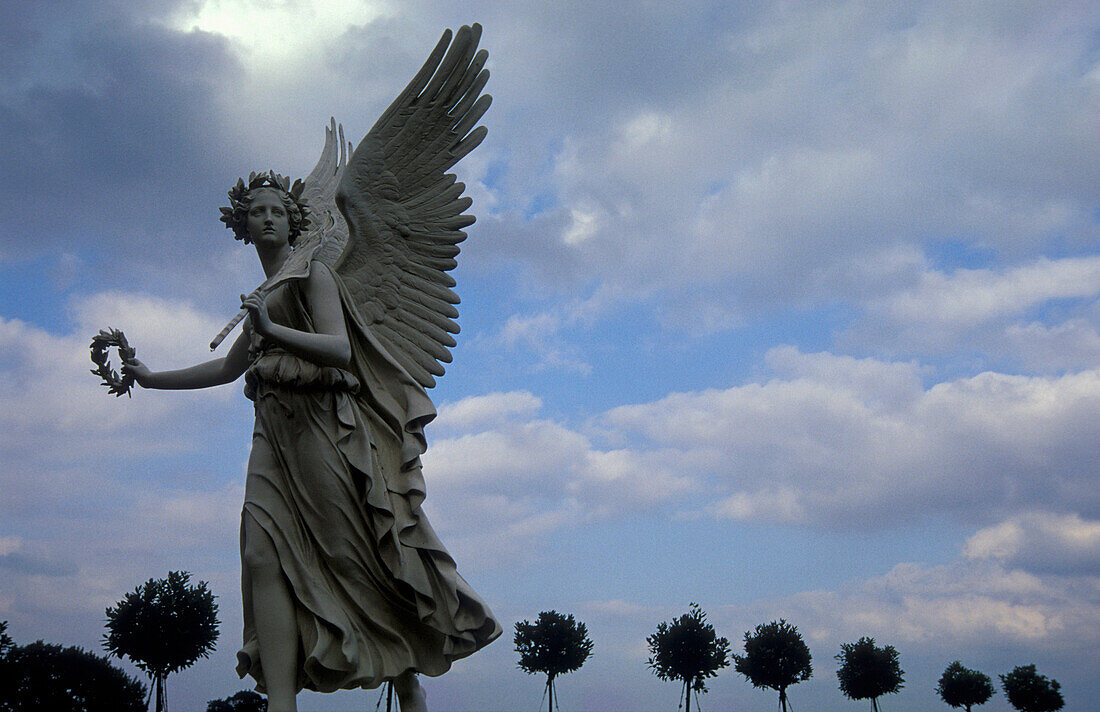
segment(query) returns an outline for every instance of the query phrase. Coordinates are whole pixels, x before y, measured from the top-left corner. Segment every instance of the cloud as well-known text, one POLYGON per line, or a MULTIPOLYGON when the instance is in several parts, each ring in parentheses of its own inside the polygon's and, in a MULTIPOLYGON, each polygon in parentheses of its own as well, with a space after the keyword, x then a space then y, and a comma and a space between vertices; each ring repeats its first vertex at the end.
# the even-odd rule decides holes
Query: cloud
POLYGON ((206 0, 205 2, 189 3, 177 7, 170 23, 181 32, 199 31, 218 34, 231 38, 239 47, 242 58, 254 65, 252 71, 261 71, 266 67, 300 67, 310 61, 318 49, 344 33, 349 26, 366 25, 388 14, 385 3, 354 0, 331 2, 298 3, 287 7, 258 7, 247 1, 221 0, 206 0))
POLYGON ((1041 372, 1053 370, 1076 370, 1090 367, 1100 361, 1100 334, 1092 320, 1081 318, 1072 318, 1063 322, 1047 325, 1039 322, 1015 323, 1005 328, 1003 336, 1004 348, 1002 352, 1015 355, 1025 369, 1041 372))
POLYGON ((8 577, 28 576, 56 577, 76 574, 76 566, 72 561, 60 559, 41 546, 28 545, 21 537, 10 536, 0 538, 0 568, 6 569, 8 577), (31 547, 37 550, 30 551, 31 547))
POLYGON ((0 318, 0 456, 4 457, 0 568, 4 569, 0 617, 13 621, 13 628, 55 641, 94 647, 101 635, 103 610, 140 582, 173 569, 188 569, 226 593, 236 589, 236 547, 248 429, 247 407, 231 400, 228 391, 161 394, 136 388, 132 399, 108 397, 89 372, 88 343, 94 332, 123 318, 132 344, 156 367, 182 365, 195 356, 207 357, 204 346, 187 343, 187 333, 207 334, 218 321, 187 304, 140 294, 111 291, 91 294, 71 303, 71 333, 53 333, 35 324, 0 318))
MULTIPOLYGON (((110 292, 94 294, 72 305, 74 333, 58 335, 18 320, 0 320, 0 364, 5 374, 0 391, 0 451, 5 459, 3 512, 15 549, 6 552, 6 565, 40 576, 82 576, 95 565, 114 570, 113 558, 124 552, 130 576, 140 569, 140 562, 159 558, 164 550, 192 547, 209 550, 232 540, 241 495, 238 488, 227 490, 214 473, 226 469, 236 478, 243 469, 248 419, 243 404, 233 405, 226 391, 161 394, 136 388, 132 398, 110 399, 89 372, 88 343, 97 326, 107 326, 106 315, 129 319, 131 344, 156 367, 187 364, 186 359, 205 349, 188 345, 173 325, 207 334, 214 321, 189 305, 135 294, 110 292), (223 441, 235 436, 241 439, 241 449, 224 449, 223 441)), ((110 354, 117 369, 117 354, 110 354)))
MULTIPOLYGON (((606 306, 643 301, 696 331, 725 330, 751 316, 826 301, 885 300, 916 285, 930 244, 946 236, 988 251, 999 268, 1033 259, 1051 245, 1081 251, 1092 243, 1099 145, 1090 124, 1097 89, 1088 30, 1100 21, 1086 4, 1006 15, 948 1, 927 8, 850 3, 799 7, 609 7, 482 8, 496 103, 488 118, 490 137, 462 171, 478 197, 481 219, 467 253, 484 275, 492 264, 543 277, 537 289, 564 301, 577 285, 610 290, 606 306)), ((213 1, 110 10, 79 2, 71 12, 79 21, 59 32, 47 12, 14 13, 12 37, 23 72, 4 85, 4 134, 24 137, 4 163, 19 194, 11 239, 0 250, 8 260, 58 246, 76 235, 106 251, 108 264, 140 263, 132 278, 179 294, 199 288, 215 303, 228 303, 247 278, 226 242, 195 251, 195 235, 224 236, 215 214, 227 184, 261 158, 286 172, 305 172, 319 153, 320 128, 331 113, 343 118, 354 142, 420 63, 441 27, 455 24, 463 12, 431 3, 346 2, 322 12, 310 2, 252 17, 247 3, 213 1), (288 43, 277 26, 287 11, 310 27, 288 43), (45 224, 59 193, 70 204, 45 224)), ((592 364, 563 341, 535 344, 549 366, 585 371, 592 364)))
POLYGON ((124 321, 132 336, 132 346, 142 346, 141 358, 157 362, 188 363, 213 358, 203 340, 204 335, 218 333, 224 324, 220 316, 201 311, 188 301, 117 291, 95 293, 74 302, 72 309, 77 326, 81 331, 94 333, 97 325, 120 323, 124 321))
POLYGON ((446 430, 462 430, 486 424, 500 424, 505 421, 532 415, 542 407, 542 400, 528 391, 515 391, 506 393, 494 393, 466 398, 456 402, 441 405, 438 411, 438 416, 433 423, 433 431, 446 430))
POLYGON ((529 393, 495 394, 443 406, 444 415, 498 410, 509 417, 450 417, 445 437, 435 440, 425 460, 434 488, 449 504, 444 529, 483 531, 488 520, 491 532, 551 514, 558 524, 629 511, 656 511, 675 516, 704 516, 754 522, 790 523, 843 530, 889 528, 933 516, 946 516, 964 524, 985 524, 1043 507, 1055 516, 1094 517, 1100 506, 1090 482, 1099 438, 1089 431, 1100 415, 1100 374, 1091 370, 1054 377, 1024 377, 989 372, 926 385, 932 373, 918 364, 799 352, 790 346, 768 352, 769 379, 728 388, 672 394, 652 402, 611 408, 582 429, 542 418, 529 393))
MULTIPOLYGON (((170 401, 151 392, 139 392, 129 399, 108 398, 92 374, 88 348, 91 337, 102 328, 125 325, 131 345, 137 348, 138 355, 156 370, 208 360, 209 354, 194 335, 214 334, 220 327, 217 320, 185 303, 120 292, 104 292, 78 300, 71 306, 75 325, 71 334, 56 335, 23 321, 0 318, 0 362, 7 376, 0 388, 0 423, 5 431, 3 447, 7 453, 58 461, 87 459, 107 446, 130 454, 179 450, 204 422, 210 422, 210 407, 229 400, 226 389, 178 394, 170 401), (172 429, 152 427, 169 421, 175 425, 172 429)), ((120 368, 118 356, 113 350, 108 354, 114 368, 120 368)))
POLYGON ((220 38, 206 33, 174 33, 145 21, 140 12, 77 3, 67 8, 73 22, 60 27, 51 13, 19 12, 28 26, 22 42, 24 70, 17 75, 5 74, 0 95, 0 127, 6 136, 18 136, 0 158, 0 167, 9 181, 10 224, 0 248, 12 255, 34 255, 69 246, 75 237, 93 242, 119 260, 142 261, 141 247, 157 243, 159 253, 184 258, 189 251, 170 235, 203 234, 196 219, 211 201, 203 183, 224 172, 231 150, 216 150, 219 100, 229 92, 238 69, 220 38))
POLYGON ((987 373, 923 386, 921 369, 917 365, 800 352, 787 346, 768 352, 775 378, 726 389, 673 394, 654 402, 610 409, 602 418, 605 426, 623 436, 643 437, 642 450, 671 449, 702 470, 698 474, 714 494, 713 515, 724 517, 845 527, 888 526, 936 511, 974 521, 1040 504, 1064 511, 1095 512, 1100 504, 1090 493, 1091 465, 1097 454, 1088 430, 1100 401, 1100 374, 1091 371, 1046 378, 987 373))
POLYGON ((917 651, 924 657, 949 660, 961 650, 973 657, 1003 656, 1006 651, 1028 649, 1033 655, 1041 651, 1086 650, 1097 644, 1097 592, 1088 580, 1038 576, 993 562, 975 563, 962 560, 940 565, 900 563, 884 574, 831 590, 804 591, 785 598, 723 608, 712 612, 725 629, 745 629, 759 621, 783 617, 796 624, 803 632, 812 648, 821 645, 832 647, 868 634, 883 643, 895 644, 905 654, 917 651))
POLYGON ((924 274, 919 285, 914 289, 891 295, 875 307, 889 317, 905 322, 922 322, 932 328, 959 327, 964 328, 983 321, 1021 314, 1038 305, 1054 299, 1093 297, 1100 293, 1100 256, 1054 260, 1042 258, 1026 266, 1004 271, 960 269, 949 276, 935 271, 924 274))
POLYGON ((531 353, 537 359, 535 369, 540 370, 551 368, 575 372, 584 375, 592 373, 592 366, 581 358, 578 350, 570 345, 561 333, 567 326, 575 322, 575 317, 567 313, 568 309, 554 309, 554 310, 528 315, 513 315, 508 317, 498 333, 492 340, 503 345, 510 350, 523 349, 531 353))
MULTIPOLYGON (((637 511, 831 527, 885 527, 937 513, 980 524, 1040 507, 1059 516, 1094 516, 1100 509, 1089 480, 1096 454, 1090 424, 1100 422, 1100 374, 1090 370, 1049 377, 1025 377, 990 372, 927 384, 934 372, 916 362, 894 362, 779 347, 767 352, 767 378, 729 388, 672 394, 651 402, 617 407, 580 426, 544 417, 542 399, 529 391, 491 393, 443 404, 426 460, 440 531, 476 532, 477 546, 493 548, 491 541, 515 541, 510 551, 523 553, 539 534, 582 521, 637 511)), ((106 451, 123 460, 153 450, 166 456, 199 451, 210 422, 228 420, 230 402, 244 425, 244 401, 231 390, 163 396, 139 391, 131 402, 106 401, 86 369, 86 340, 78 334, 116 314, 127 314, 140 355, 169 366, 203 356, 203 349, 180 334, 211 333, 220 321, 185 303, 128 293, 104 291, 73 304, 76 333, 60 337, 14 319, 0 322, 0 356, 10 377, 0 395, 8 416, 4 448, 12 464, 7 484, 16 501, 65 502, 70 495, 117 487, 121 479, 97 475, 88 453, 106 451), (36 473, 47 462, 54 467, 51 487, 36 492, 36 473)), ((211 504, 203 499, 188 506, 193 515, 211 504)))
POLYGON ((834 279, 863 259, 923 245, 930 234, 966 234, 966 241, 1005 255, 1028 255, 1057 239, 1084 246, 1095 225, 1090 213, 1095 196, 1084 176, 1096 171, 1080 158, 1100 150, 1091 133, 1061 127, 1086 125, 1094 91, 1083 78, 1089 70, 1087 40, 1064 17, 1036 13, 1025 21, 1000 15, 971 15, 950 2, 925 13, 902 7, 890 12, 854 3, 760 12, 736 18, 719 46, 688 50, 688 60, 709 58, 673 92, 654 91, 620 103, 609 120, 595 126, 581 118, 567 125, 551 178, 566 219, 557 238, 580 253, 588 275, 628 287, 631 295, 662 287, 669 298, 690 300, 694 291, 711 289, 731 311, 825 299, 890 293, 889 271, 839 283, 834 279), (1063 41, 1044 46, 1019 41, 1021 27, 1063 41), (1041 177, 1027 167, 1039 164, 1041 177))
POLYGON ((1021 569, 1044 573, 1058 573, 1100 576, 1100 521, 1082 518, 1079 514, 1057 514, 1038 512, 1030 512, 1017 515, 995 525, 981 529, 967 540, 964 552, 967 557, 974 560, 990 560, 1021 569))
POLYGON ((690 494, 696 485, 692 476, 671 465, 677 455, 659 449, 651 452, 601 447, 588 432, 540 416, 541 401, 526 391, 475 396, 439 406, 443 437, 435 436, 423 459, 431 490, 427 506, 436 525, 461 560, 484 561, 491 550, 498 557, 526 559, 538 552, 539 537, 564 527, 626 511, 645 511, 690 494))
POLYGON ((888 343, 927 352, 951 349, 965 337, 980 333, 988 341, 995 341, 999 331, 1001 340, 1021 345, 1025 335, 1046 343, 1086 339, 1077 349, 1089 347, 1081 319, 1050 327, 1034 322, 1030 325, 1018 321, 1045 304, 1056 301, 1094 301, 1100 293, 1100 257, 1086 256, 1051 260, 1044 257, 1010 269, 958 269, 950 273, 933 270, 923 271, 916 283, 871 300, 868 304, 868 314, 874 329, 888 343))

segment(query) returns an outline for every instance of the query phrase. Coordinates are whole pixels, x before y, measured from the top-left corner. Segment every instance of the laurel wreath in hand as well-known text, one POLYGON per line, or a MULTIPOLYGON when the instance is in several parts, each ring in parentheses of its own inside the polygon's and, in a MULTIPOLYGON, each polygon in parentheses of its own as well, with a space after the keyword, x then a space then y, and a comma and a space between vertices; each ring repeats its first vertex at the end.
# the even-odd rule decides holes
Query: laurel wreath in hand
POLYGON ((110 365, 108 349, 113 346, 118 348, 119 358, 124 363, 134 358, 136 354, 135 348, 130 347, 122 331, 109 328, 98 333, 92 340, 90 346, 92 362, 96 364, 96 368, 89 371, 103 379, 102 385, 108 388, 108 393, 119 397, 124 394, 130 397, 130 390, 134 382, 133 374, 124 374, 120 376, 110 365))

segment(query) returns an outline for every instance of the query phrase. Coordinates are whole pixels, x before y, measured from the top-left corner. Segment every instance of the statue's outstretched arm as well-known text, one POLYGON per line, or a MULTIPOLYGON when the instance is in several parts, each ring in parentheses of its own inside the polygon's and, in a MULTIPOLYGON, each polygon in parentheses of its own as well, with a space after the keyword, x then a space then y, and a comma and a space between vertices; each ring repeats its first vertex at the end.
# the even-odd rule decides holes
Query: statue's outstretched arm
POLYGON ((225 357, 211 360, 191 367, 177 370, 153 372, 138 359, 131 359, 122 365, 122 372, 133 374, 135 381, 144 388, 174 390, 199 389, 229 383, 237 379, 247 369, 249 362, 248 350, 249 346, 248 330, 246 329, 237 339, 225 357))
POLYGON ((340 367, 346 367, 351 357, 351 347, 347 332, 338 289, 332 273, 325 264, 314 261, 302 285, 315 332, 297 330, 271 321, 268 315, 263 294, 258 290, 242 299, 242 306, 249 311, 249 318, 253 329, 266 339, 307 360, 320 365, 340 367))

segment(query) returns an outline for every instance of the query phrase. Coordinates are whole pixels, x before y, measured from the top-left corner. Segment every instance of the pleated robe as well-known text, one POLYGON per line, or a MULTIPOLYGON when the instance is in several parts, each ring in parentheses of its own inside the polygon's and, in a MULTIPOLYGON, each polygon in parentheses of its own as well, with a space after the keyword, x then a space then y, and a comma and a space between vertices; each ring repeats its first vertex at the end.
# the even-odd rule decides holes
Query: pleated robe
MULTIPOLYGON (((375 687, 409 670, 431 676, 442 675, 457 660, 482 648, 501 634, 501 628, 488 607, 464 580, 421 509, 426 491, 419 458, 426 448, 423 426, 435 417, 435 409, 423 388, 385 351, 362 320, 339 276, 335 275, 353 354, 348 369, 319 366, 272 345, 254 333, 245 392, 254 402, 256 417, 242 517, 252 517, 271 539, 294 600, 299 638, 298 688, 319 691, 375 687)), ((272 321, 302 331, 315 332, 299 280, 279 286, 266 300, 272 321)), ((253 620, 253 592, 246 566, 243 573, 244 644, 238 655, 238 675, 251 675, 260 691, 266 689, 253 620)))

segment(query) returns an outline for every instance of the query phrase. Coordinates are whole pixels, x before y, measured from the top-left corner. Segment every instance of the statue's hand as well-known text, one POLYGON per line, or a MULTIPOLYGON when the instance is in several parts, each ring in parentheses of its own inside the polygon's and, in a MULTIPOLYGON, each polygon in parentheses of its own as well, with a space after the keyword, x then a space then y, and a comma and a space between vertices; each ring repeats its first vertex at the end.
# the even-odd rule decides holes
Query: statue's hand
POLYGON ((120 369, 123 375, 132 375, 136 383, 143 388, 147 387, 148 382, 152 372, 148 367, 139 360, 135 358, 131 358, 123 363, 120 369))
POLYGON ((266 304, 265 297, 258 289, 249 295, 241 295, 241 308, 246 309, 249 313, 251 325, 254 331, 262 336, 269 336, 271 322, 266 304))

